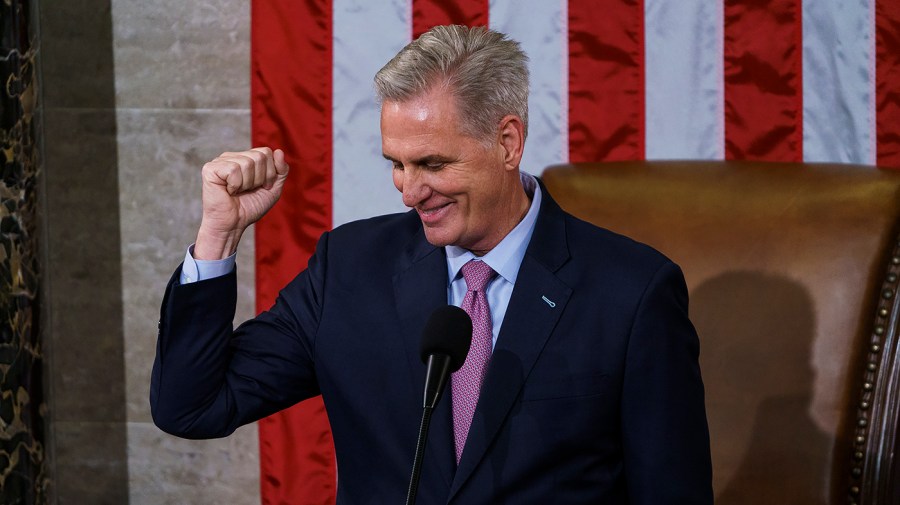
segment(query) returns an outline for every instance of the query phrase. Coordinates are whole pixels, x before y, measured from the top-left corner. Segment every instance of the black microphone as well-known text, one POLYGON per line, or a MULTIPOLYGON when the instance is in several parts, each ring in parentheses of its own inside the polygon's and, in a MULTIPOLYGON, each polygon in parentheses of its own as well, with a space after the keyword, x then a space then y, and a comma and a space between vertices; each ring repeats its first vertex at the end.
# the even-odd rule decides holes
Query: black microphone
POLYGON ((450 374, 460 368, 466 359, 472 339, 472 320, 465 311, 452 305, 437 308, 430 316, 423 331, 420 353, 422 360, 427 365, 423 406, 423 413, 416 450, 413 469, 406 501, 406 505, 414 505, 421 469, 428 429, 432 412, 441 397, 450 374))
POLYGON ((424 329, 420 349, 421 360, 427 365, 423 408, 434 408, 440 399, 450 373, 457 371, 464 363, 470 348, 472 336, 472 322, 468 314, 460 308, 450 305, 435 310, 431 315, 424 329))

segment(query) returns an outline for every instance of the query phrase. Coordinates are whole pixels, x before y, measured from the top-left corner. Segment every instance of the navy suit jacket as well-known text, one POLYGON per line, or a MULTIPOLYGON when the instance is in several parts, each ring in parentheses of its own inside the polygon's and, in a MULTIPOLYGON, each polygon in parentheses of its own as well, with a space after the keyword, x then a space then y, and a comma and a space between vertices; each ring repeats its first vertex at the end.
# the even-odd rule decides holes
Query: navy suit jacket
MULTIPOLYGON (((686 288, 679 267, 651 248, 574 218, 561 210, 544 189, 545 197, 499 335, 461 460, 455 465, 448 393, 434 411, 418 495, 419 504, 712 504, 711 465, 696 334, 689 320, 686 288)), ((321 393, 331 422, 338 465, 338 504, 402 503, 406 492, 421 414, 425 368, 418 355, 422 329, 432 310, 447 303, 447 268, 444 250, 428 244, 415 211, 350 223, 323 235, 306 269, 284 288, 272 309, 231 331, 236 296, 235 275, 179 286, 177 271, 164 296, 150 398, 154 420, 164 431, 187 438, 221 437, 248 423, 321 393)))

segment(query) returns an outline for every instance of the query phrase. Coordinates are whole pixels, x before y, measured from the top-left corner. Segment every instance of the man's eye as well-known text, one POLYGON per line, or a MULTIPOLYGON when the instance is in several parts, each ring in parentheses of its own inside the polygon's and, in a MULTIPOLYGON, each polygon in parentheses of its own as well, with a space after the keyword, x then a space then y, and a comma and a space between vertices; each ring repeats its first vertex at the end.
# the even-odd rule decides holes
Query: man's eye
POLYGON ((443 168, 445 164, 446 163, 440 162, 429 162, 425 164, 425 166, 428 170, 439 170, 443 168))
POLYGON ((397 162, 393 162, 392 165, 393 170, 403 170, 403 166, 402 164, 397 162))

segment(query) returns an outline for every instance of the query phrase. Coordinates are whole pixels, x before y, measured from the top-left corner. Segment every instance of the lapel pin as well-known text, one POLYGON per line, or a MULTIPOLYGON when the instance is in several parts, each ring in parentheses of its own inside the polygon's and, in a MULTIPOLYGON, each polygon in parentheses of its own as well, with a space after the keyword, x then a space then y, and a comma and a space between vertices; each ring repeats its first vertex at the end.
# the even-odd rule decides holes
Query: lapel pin
POLYGON ((552 301, 545 296, 542 296, 542 300, 548 304, 551 308, 554 308, 556 305, 556 303, 552 301))

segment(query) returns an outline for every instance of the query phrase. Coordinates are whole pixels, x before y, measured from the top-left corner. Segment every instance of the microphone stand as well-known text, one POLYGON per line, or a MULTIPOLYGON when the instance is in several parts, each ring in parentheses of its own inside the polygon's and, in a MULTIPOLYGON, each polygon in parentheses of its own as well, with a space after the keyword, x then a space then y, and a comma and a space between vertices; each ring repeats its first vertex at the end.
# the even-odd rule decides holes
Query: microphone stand
POLYGON ((416 449, 413 469, 406 500, 406 505, 414 505, 424 456, 424 450, 426 443, 428 430, 433 410, 433 407, 424 406, 416 449))
POLYGON ((406 505, 414 505, 420 477, 428 431, 433 411, 446 385, 447 378, 450 374, 451 360, 449 356, 441 354, 431 354, 428 358, 422 418, 419 431, 412 473, 407 495, 406 505))

